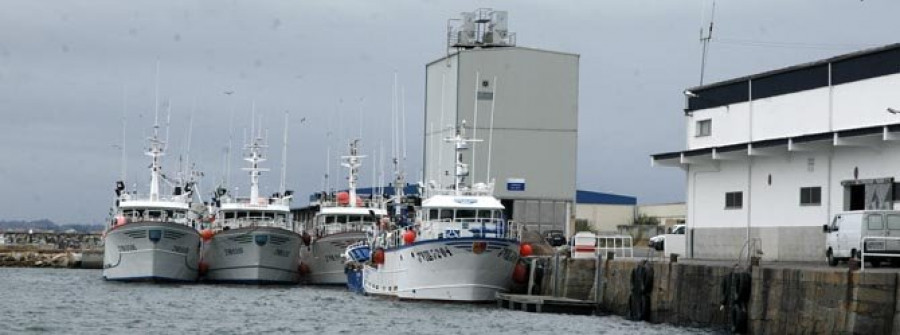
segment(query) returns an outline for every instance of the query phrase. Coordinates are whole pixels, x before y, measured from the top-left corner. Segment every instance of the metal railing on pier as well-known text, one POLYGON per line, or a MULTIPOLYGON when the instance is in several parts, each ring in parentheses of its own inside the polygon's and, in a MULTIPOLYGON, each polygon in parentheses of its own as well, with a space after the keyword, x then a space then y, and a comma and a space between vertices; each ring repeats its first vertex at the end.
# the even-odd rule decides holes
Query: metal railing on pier
POLYGON ((865 271, 866 257, 887 257, 900 258, 900 253, 868 252, 867 249, 881 249, 881 251, 886 251, 888 241, 897 241, 896 243, 900 246, 900 237, 872 236, 866 236, 861 239, 860 266, 860 271, 865 271), (878 243, 880 243, 880 247, 877 247, 878 243))

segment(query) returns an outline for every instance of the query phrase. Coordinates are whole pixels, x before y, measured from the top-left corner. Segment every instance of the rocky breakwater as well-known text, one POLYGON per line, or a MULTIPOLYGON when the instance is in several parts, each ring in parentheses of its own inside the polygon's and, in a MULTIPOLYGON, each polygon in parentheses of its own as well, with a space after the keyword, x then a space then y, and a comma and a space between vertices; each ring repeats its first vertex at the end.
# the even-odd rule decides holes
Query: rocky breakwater
POLYGON ((62 268, 101 268, 103 254, 102 250, 67 251, 63 250, 29 250, 22 248, 0 248, 0 267, 39 267, 62 268))
POLYGON ((102 239, 99 234, 38 233, 13 233, 7 232, 0 234, 0 267, 43 267, 66 268, 101 268, 103 255, 102 246, 102 239))

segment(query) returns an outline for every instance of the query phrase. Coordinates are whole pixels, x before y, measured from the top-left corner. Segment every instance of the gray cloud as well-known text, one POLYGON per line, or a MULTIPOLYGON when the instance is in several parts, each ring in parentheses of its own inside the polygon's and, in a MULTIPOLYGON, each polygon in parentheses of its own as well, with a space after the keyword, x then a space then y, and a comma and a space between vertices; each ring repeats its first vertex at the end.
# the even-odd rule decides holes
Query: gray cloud
MULTIPOLYGON (((408 159, 410 170, 420 168, 424 64, 442 55, 446 20, 462 12, 485 6, 509 10, 511 27, 521 45, 581 54, 578 187, 636 195, 643 203, 682 200, 684 175, 676 169, 650 168, 648 154, 683 149, 682 88, 698 84, 700 11, 709 1, 419 1, 46 1, 6 0, 0 15, 0 176, 0 218, 49 218, 59 222, 89 222, 103 219, 112 201, 112 187, 120 172, 121 121, 124 102, 127 98, 127 148, 128 183, 145 184, 147 160, 142 154, 153 119, 155 63, 161 61, 160 97, 173 106, 168 167, 174 167, 184 148, 192 105, 194 121, 191 157, 207 175, 202 184, 206 192, 223 176, 223 153, 232 121, 238 151, 253 101, 270 134, 270 174, 264 176, 264 188, 271 193, 278 185, 283 110, 291 111, 288 184, 300 194, 297 204, 305 202, 305 195, 321 188, 327 148, 331 147, 333 157, 346 150, 346 139, 359 133, 360 97, 362 101, 363 150, 368 154, 362 182, 370 185, 374 150, 381 146, 389 150, 392 79, 396 71, 406 91, 408 159)), ((720 80, 897 41, 891 26, 900 3, 843 0, 769 1, 717 3, 716 41, 712 42, 707 81, 720 80)), ((244 164, 236 154, 232 160, 232 182, 245 189, 246 176, 238 170, 244 164)))

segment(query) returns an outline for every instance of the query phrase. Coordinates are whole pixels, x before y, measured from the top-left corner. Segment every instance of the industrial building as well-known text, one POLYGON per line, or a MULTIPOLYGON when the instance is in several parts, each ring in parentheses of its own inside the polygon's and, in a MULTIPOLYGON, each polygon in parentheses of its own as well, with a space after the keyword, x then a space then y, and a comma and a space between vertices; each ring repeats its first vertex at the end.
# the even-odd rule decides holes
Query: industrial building
POLYGON ((501 199, 510 217, 534 230, 571 230, 574 214, 577 141, 579 55, 574 54, 520 47, 515 45, 515 35, 507 30, 507 12, 482 9, 471 13, 464 13, 462 18, 448 28, 448 54, 426 65, 426 90, 423 146, 425 150, 423 168, 424 179, 431 185, 452 185, 454 176, 454 147, 443 139, 453 136, 455 127, 464 125, 467 137, 481 139, 473 144, 462 160, 469 168, 468 181, 475 183, 495 180, 495 196, 501 199))
POLYGON ((578 190, 576 194, 576 220, 582 220, 588 224, 592 231, 606 235, 627 233, 628 229, 623 227, 635 224, 636 219, 642 216, 654 219, 658 222, 659 230, 664 230, 678 224, 684 224, 686 208, 684 203, 646 204, 637 205, 637 197, 608 193, 582 190, 578 190))
POLYGON ((900 43, 689 89, 685 93, 686 150, 652 155, 654 165, 679 167, 686 172, 687 228, 686 249, 688 256, 696 258, 736 258, 748 244, 761 251, 763 259, 812 261, 825 259, 825 236, 821 229, 837 212, 867 209, 892 209, 900 196, 896 182, 900 174, 900 43))

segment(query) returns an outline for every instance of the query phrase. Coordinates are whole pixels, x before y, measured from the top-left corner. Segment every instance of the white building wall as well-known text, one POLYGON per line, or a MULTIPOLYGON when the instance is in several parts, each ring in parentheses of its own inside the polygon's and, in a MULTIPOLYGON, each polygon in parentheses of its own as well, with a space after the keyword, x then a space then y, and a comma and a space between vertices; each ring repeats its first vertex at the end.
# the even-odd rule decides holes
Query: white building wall
POLYGON ((762 140, 825 132, 829 131, 829 87, 816 89, 762 99, 756 99, 752 103, 753 140, 762 140))
POLYGON ((724 107, 720 107, 694 111, 692 115, 687 117, 688 121, 688 129, 687 133, 688 141, 687 146, 689 150, 692 149, 746 142, 750 139, 749 128, 750 121, 749 114, 749 103, 739 103, 724 107), (697 121, 712 119, 711 135, 707 136, 696 136, 697 132, 697 121))
POLYGON ((755 100, 751 103, 743 102, 726 106, 693 111, 687 118, 687 146, 688 150, 747 142, 756 141, 880 125, 900 122, 900 118, 885 111, 889 108, 900 109, 900 95, 896 92, 900 84, 900 73, 837 85, 755 100), (696 137, 696 121, 712 119, 712 136, 696 137))
POLYGON ((885 111, 888 107, 900 110, 900 74, 872 78, 841 85, 833 86, 833 95, 834 125, 836 130, 847 129, 900 122, 900 115, 891 114, 885 111))
POLYGON ((821 226, 827 223, 834 214, 845 210, 845 191, 842 182, 855 179, 900 178, 900 142, 875 142, 871 147, 834 147, 811 152, 796 152, 768 157, 753 157, 752 168, 749 160, 730 161, 690 166, 688 170, 689 209, 687 222, 689 230, 696 230, 701 234, 694 238, 695 254, 698 258, 736 257, 746 239, 749 219, 752 238, 760 239, 765 259, 792 260, 818 260, 824 251, 824 236, 821 232, 821 226), (800 205, 800 191, 801 187, 822 187, 821 203, 817 205, 800 205), (742 209, 724 209, 725 192, 745 191, 742 209), (748 196, 747 169, 752 169, 752 177, 748 196))

